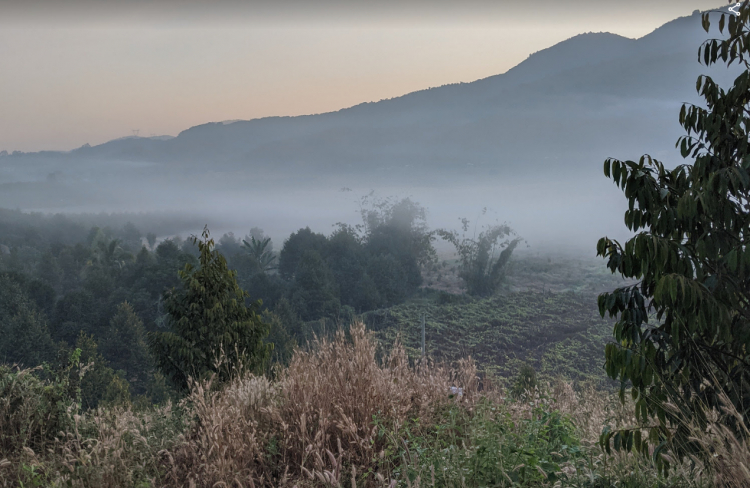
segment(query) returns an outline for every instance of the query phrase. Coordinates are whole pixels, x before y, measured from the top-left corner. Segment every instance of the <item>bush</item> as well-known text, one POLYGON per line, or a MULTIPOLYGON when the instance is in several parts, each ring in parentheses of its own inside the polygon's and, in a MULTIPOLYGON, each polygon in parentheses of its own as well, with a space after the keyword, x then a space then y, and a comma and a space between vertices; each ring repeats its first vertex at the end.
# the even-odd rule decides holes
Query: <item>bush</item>
POLYGON ((73 416, 80 410, 80 392, 76 383, 82 374, 79 366, 80 350, 76 350, 71 355, 66 368, 55 373, 48 371, 49 380, 40 379, 35 373, 40 372, 41 368, 23 369, 0 365, 0 458, 6 457, 10 459, 17 458, 24 449, 30 449, 34 452, 43 452, 52 445, 59 432, 70 430, 73 425, 73 416))
MULTIPOLYGON (((374 479, 374 472, 393 461, 380 456, 388 441, 378 433, 378 425, 392 432, 397 431, 413 418, 421 419, 420 425, 427 428, 438 413, 449 404, 459 400, 449 398, 448 391, 451 381, 451 370, 432 365, 409 366, 404 350, 397 345, 382 363, 376 359, 376 342, 361 324, 351 327, 350 339, 340 330, 333 341, 320 340, 310 352, 296 351, 289 367, 275 384, 254 376, 235 379, 223 392, 212 395, 210 383, 196 385, 189 398, 196 419, 184 444, 178 447, 169 466, 170 484, 176 486, 186 486, 191 480, 199 486, 212 486, 221 482, 231 484, 235 479, 246 485, 284 485, 291 479, 329 479, 343 476, 343 466, 374 479)), ((474 371, 468 362, 461 378, 467 378, 466 391, 470 391, 474 371)), ((467 402, 474 397, 470 395, 462 400, 467 402)))
POLYGON ((467 237, 470 222, 465 217, 462 221, 463 234, 459 235, 457 231, 437 230, 437 234, 455 247, 460 262, 458 273, 468 293, 475 296, 491 296, 497 291, 504 277, 508 263, 516 246, 521 242, 521 238, 509 238, 516 233, 507 225, 492 225, 485 228, 476 235, 476 229, 473 237, 467 237))
POLYGON ((514 397, 518 398, 527 393, 533 392, 537 385, 536 371, 530 364, 524 363, 519 369, 519 370, 512 387, 511 393, 514 397))

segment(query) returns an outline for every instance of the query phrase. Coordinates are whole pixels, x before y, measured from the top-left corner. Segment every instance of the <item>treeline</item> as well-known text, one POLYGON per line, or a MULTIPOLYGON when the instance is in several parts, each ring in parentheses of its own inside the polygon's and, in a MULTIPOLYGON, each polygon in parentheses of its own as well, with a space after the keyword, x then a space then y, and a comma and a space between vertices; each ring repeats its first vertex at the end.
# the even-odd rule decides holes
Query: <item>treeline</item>
MULTIPOLYGON (((94 408, 102 402, 116 402, 133 397, 145 402, 162 403, 172 392, 168 381, 156 370, 148 334, 168 330, 170 317, 165 308, 165 297, 181 284, 177 273, 187 266, 199 267, 196 242, 175 237, 160 240, 154 235, 144 235, 130 222, 118 228, 105 225, 88 228, 68 217, 1 211, 0 222, 0 362, 30 367, 46 364, 48 369, 65 368, 74 349, 81 349, 81 363, 91 364, 81 384, 83 407, 94 408)), ((242 239, 228 233, 217 240, 215 249, 225 257, 241 288, 248 292, 247 305, 262 299, 262 320, 271 326, 267 341, 274 343, 272 362, 287 362, 295 345, 306 341, 322 318, 329 323, 348 323, 356 314, 400 303, 412 296, 422 284, 421 268, 435 261, 434 234, 427 228, 424 208, 408 199, 368 202, 362 209, 362 225, 354 226, 341 224, 328 236, 303 228, 290 235, 277 254, 270 239, 257 227, 242 239)))

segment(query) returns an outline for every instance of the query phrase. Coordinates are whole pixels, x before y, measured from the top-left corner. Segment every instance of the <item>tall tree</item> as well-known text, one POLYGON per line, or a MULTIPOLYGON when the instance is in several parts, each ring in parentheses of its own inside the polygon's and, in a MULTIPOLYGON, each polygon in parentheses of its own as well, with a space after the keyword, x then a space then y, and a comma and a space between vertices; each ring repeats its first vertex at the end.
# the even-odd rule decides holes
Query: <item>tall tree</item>
POLYGON ((157 365, 176 387, 182 390, 187 389, 189 378, 200 378, 215 372, 222 381, 228 379, 237 368, 261 372, 270 355, 271 347, 262 340, 269 334, 269 326, 262 321, 258 314, 261 305, 260 301, 253 302, 248 308, 245 303, 248 294, 240 288, 236 280, 236 273, 228 268, 225 258, 217 251, 207 229, 203 229, 202 240, 194 236, 192 240, 199 250, 199 268, 194 268, 189 263, 178 273, 183 285, 168 294, 165 301, 169 331, 150 333, 150 341, 157 365))
MULTIPOLYGON (((629 203, 624 222, 636 235, 624 244, 604 237, 597 245, 598 254, 607 258, 610 270, 640 281, 635 284, 599 296, 600 313, 618 317, 614 329, 615 343, 606 346, 606 371, 611 378, 621 380, 621 398, 631 385, 637 419, 650 426, 647 441, 638 429, 605 433, 601 442, 609 449, 611 439, 616 446, 632 446, 646 453, 656 443, 655 460, 661 461, 660 451, 669 445, 682 455, 698 448, 690 436, 690 425, 705 426, 707 410, 720 411, 727 397, 741 415, 725 419, 731 426, 738 418, 747 422, 750 411, 750 239, 750 75, 748 60, 750 53, 750 9, 745 1, 738 16, 721 14, 718 30, 728 36, 703 43, 698 56, 708 66, 720 61, 743 68, 731 87, 724 91, 708 76, 699 76, 696 88, 705 101, 705 107, 684 104, 678 118, 686 133, 677 143, 683 157, 694 161, 669 170, 660 162, 644 155, 638 162, 607 159, 603 172, 622 188, 629 203)), ((703 14, 703 27, 709 30, 709 14, 703 14)))
POLYGON ((250 255, 257 266, 260 272, 267 272, 276 268, 274 263, 276 257, 271 250, 272 249, 271 238, 267 237, 262 239, 257 239, 252 235, 249 243, 247 240, 243 240, 243 249, 250 255))
POLYGON ((123 371, 128 382, 132 384, 139 393, 145 391, 149 371, 152 366, 151 358, 146 341, 146 333, 142 321, 136 314, 132 306, 127 302, 122 302, 117 307, 116 312, 110 321, 109 325, 99 343, 99 349, 101 353, 115 371, 123 371))
POLYGON ((0 273, 0 363, 17 363, 27 367, 32 367, 54 358, 55 346, 48 330, 46 319, 24 291, 26 283, 22 276, 6 273, 0 273))

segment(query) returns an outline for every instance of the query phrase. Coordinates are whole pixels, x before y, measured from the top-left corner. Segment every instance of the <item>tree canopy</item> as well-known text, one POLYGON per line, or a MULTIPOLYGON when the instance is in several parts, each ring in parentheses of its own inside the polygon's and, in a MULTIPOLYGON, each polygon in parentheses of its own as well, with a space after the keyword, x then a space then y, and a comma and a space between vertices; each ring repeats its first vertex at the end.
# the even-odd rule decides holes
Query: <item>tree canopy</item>
MULTIPOLYGON (((690 437, 691 427, 705 427, 707 411, 735 410, 739 415, 726 417, 731 426, 738 418, 747 421, 750 410, 750 236, 750 155, 748 138, 750 126, 750 27, 750 9, 745 1, 738 16, 722 13, 717 27, 724 38, 708 40, 699 48, 699 59, 707 66, 720 62, 730 65, 738 63, 743 69, 730 88, 721 88, 708 76, 699 76, 696 87, 706 107, 684 104, 678 118, 686 134, 677 141, 682 157, 693 161, 671 169, 647 155, 636 161, 605 160, 604 171, 623 191, 629 204, 624 223, 636 235, 623 244, 605 237, 597 245, 598 254, 608 259, 608 268, 638 282, 599 296, 599 312, 617 317, 614 332, 615 343, 606 346, 606 369, 609 376, 621 381, 621 398, 632 385, 636 417, 649 428, 645 438, 639 429, 605 432, 601 441, 608 450, 612 439, 614 444, 647 452, 651 444, 656 461, 662 461, 660 451, 670 445, 680 455, 697 449, 690 437)), ((709 31, 709 13, 703 15, 703 27, 709 31)))
POLYGON ((158 367, 179 389, 186 390, 190 378, 198 379, 212 373, 217 373, 220 380, 226 380, 239 368, 252 371, 261 371, 270 355, 271 347, 262 340, 269 334, 269 326, 262 321, 259 314, 262 302, 256 301, 247 306, 245 302, 248 295, 236 282, 236 273, 230 270, 224 257, 217 251, 207 229, 203 229, 202 239, 193 238, 199 249, 199 265, 196 269, 189 263, 179 274, 183 286, 174 290, 166 297, 165 306, 168 316, 169 331, 150 333, 151 345, 158 367))

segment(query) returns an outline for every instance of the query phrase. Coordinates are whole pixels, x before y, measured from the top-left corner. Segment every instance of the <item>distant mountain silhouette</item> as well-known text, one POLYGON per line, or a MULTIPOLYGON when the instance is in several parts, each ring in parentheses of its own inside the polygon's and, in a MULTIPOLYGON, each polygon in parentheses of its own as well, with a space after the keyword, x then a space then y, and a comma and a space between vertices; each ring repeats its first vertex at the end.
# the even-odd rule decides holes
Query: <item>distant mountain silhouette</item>
POLYGON ((681 131, 676 119, 681 102, 697 102, 695 79, 703 72, 726 84, 734 78, 724 67, 709 69, 698 63, 697 49, 708 36, 701 27, 699 14, 673 20, 645 36, 635 40, 608 33, 584 33, 533 54, 506 73, 471 82, 440 86, 373 103, 365 103, 335 112, 295 117, 272 117, 227 123, 209 123, 189 128, 173 138, 129 137, 71 151, 18 154, 0 157, 0 206, 48 208, 87 200, 75 184, 83 182, 104 189, 89 198, 93 201, 118 194, 106 185, 126 181, 153 181, 154 188, 172 185, 179 190, 187 181, 207 186, 209 192, 253 182, 266 188, 285 188, 289 185, 376 186, 421 184, 437 187, 520 178, 601 178, 601 162, 607 157, 636 158, 647 152, 672 164, 679 162, 674 144, 681 131), (35 199, 29 189, 36 181, 51 186, 48 175, 55 172, 58 187, 35 199), (12 182, 26 182, 24 187, 12 186, 12 182))

